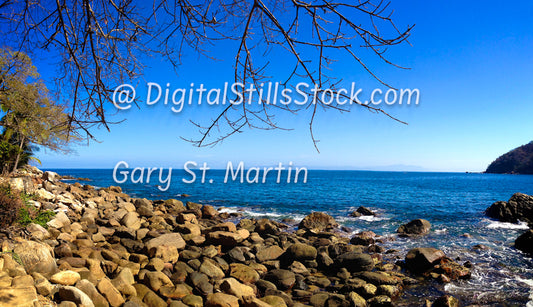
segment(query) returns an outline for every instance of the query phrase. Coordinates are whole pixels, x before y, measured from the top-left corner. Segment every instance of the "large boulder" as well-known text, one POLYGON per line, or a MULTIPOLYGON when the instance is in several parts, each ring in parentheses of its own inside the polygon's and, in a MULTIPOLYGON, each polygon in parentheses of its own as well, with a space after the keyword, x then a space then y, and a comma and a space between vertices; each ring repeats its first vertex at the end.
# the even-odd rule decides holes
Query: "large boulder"
POLYGON ((313 212, 305 217, 300 223, 298 228, 307 230, 312 232, 317 233, 330 230, 335 228, 339 226, 339 225, 332 216, 322 212, 313 212))
POLYGON ((445 256, 444 252, 440 250, 433 248, 415 248, 408 251, 405 260, 405 262, 408 268, 412 271, 416 273, 422 273, 429 270, 433 268, 434 265, 440 262, 445 256))
POLYGON ((370 271, 374 268, 374 262, 371 256, 367 254, 354 252, 348 252, 339 256, 335 259, 335 263, 341 268, 346 268, 349 272, 353 272, 370 271))
POLYGON ((47 277, 49 277, 58 271, 57 265, 54 256, 53 249, 48 245, 32 241, 28 241, 24 240, 16 244, 13 250, 14 253, 18 255, 27 273, 31 274, 35 272, 47 277))
POLYGON ((517 223, 518 221, 522 221, 527 222, 531 227, 533 224, 533 196, 528 195, 521 193, 515 193, 507 202, 501 201, 496 202, 489 207, 485 212, 487 216, 498 220, 504 222, 517 223))
POLYGON ((515 241, 515 248, 519 250, 524 251, 523 252, 533 256, 533 229, 532 231, 531 229, 519 236, 515 241))
POLYGON ((415 219, 406 224, 400 226, 396 231, 402 235, 425 235, 425 234, 429 233, 431 227, 431 223, 428 221, 424 219, 415 219))

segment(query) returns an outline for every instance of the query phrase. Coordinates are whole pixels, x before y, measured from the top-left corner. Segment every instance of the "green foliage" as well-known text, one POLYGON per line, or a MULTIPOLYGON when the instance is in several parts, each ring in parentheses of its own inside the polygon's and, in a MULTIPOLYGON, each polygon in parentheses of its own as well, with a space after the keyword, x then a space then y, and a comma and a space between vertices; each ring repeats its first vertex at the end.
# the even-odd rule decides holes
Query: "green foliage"
POLYGON ((34 223, 42 226, 47 228, 47 223, 55 216, 55 212, 50 210, 36 210, 33 206, 27 205, 20 209, 19 218, 17 221, 21 226, 26 226, 29 224, 34 223))

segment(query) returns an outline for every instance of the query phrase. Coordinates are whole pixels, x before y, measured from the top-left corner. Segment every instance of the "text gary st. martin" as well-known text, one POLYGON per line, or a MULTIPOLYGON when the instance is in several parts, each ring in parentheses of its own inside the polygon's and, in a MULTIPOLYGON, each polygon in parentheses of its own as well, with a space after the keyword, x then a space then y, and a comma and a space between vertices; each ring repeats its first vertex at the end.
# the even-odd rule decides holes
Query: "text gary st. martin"
MULTIPOLYGON (((234 182, 257 184, 270 182, 281 183, 307 183, 308 171, 306 167, 295 167, 292 162, 285 164, 279 162, 276 166, 268 167, 261 167, 253 166, 246 169, 245 164, 242 160, 236 164, 228 160, 225 171, 223 169, 223 183, 234 182)), ((157 188, 161 191, 166 191, 170 188, 172 179, 172 168, 167 169, 155 167, 140 167, 130 168, 129 164, 124 161, 120 161, 115 166, 113 170, 113 180, 118 184, 122 184, 129 181, 134 184, 148 184, 154 180, 158 180, 157 188)), ((208 165, 205 161, 201 165, 194 161, 186 161, 183 166, 183 172, 184 176, 180 178, 183 183, 190 184, 197 182, 211 184, 215 182, 215 178, 221 179, 220 176, 213 176, 210 171, 214 171, 208 165)))

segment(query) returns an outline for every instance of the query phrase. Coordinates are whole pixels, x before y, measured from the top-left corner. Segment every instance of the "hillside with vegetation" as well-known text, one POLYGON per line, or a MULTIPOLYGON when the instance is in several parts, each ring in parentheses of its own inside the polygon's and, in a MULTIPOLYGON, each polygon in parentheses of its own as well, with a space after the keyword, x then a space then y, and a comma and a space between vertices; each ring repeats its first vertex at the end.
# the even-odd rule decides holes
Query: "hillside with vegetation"
POLYGON ((510 151, 499 157, 488 166, 486 173, 509 174, 533 174, 533 140, 532 142, 514 149, 510 151))

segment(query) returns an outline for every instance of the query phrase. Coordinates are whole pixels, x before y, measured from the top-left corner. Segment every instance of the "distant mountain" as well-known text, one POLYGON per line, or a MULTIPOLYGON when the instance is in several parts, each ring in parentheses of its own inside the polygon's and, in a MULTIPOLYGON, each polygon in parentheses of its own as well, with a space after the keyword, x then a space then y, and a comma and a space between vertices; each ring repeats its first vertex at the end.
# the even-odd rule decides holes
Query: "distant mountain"
POLYGON ((486 173, 511 174, 533 174, 533 141, 528 144, 518 147, 499 157, 487 167, 486 173))

